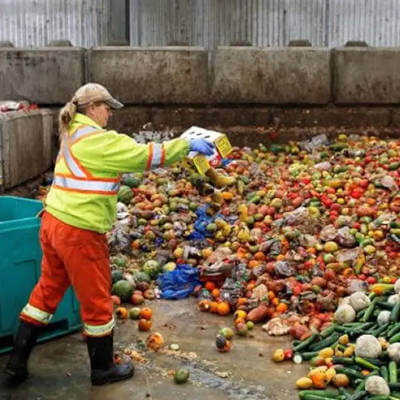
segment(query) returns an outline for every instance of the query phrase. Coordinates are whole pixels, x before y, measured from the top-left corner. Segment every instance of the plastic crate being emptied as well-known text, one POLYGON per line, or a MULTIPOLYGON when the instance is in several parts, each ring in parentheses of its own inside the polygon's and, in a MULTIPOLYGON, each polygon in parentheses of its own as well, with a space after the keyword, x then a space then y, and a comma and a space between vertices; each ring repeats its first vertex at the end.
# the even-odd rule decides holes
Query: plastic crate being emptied
MULTIPOLYGON (((40 277, 42 253, 39 242, 39 234, 40 220, 37 216, 43 207, 41 201, 9 196, 0 196, 0 326, 0 354, 11 350, 13 345, 13 337, 16 333, 19 323, 19 313, 28 301, 30 293, 40 277)), ((79 305, 73 291, 70 287, 65 294, 53 318, 47 327, 43 329, 38 341, 40 342, 81 329, 82 325, 79 312, 79 305)))

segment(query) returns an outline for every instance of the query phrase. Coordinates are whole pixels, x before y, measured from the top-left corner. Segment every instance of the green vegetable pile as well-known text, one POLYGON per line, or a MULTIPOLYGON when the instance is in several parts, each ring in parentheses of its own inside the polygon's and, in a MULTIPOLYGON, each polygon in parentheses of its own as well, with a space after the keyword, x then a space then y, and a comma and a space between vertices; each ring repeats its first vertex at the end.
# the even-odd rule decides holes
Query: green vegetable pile
MULTIPOLYGON (((400 399, 399 365, 400 359, 400 299, 397 293, 398 285, 371 285, 369 296, 370 301, 362 310, 358 311, 354 321, 341 324, 335 322, 329 327, 318 334, 314 333, 304 340, 295 340, 293 348, 294 354, 293 361, 298 362, 309 360, 311 366, 318 370, 319 375, 323 377, 324 371, 334 368, 334 374, 344 374, 348 379, 346 384, 337 384, 333 378, 332 382, 327 378, 324 382, 326 387, 316 390, 316 383, 322 384, 314 378, 311 369, 308 390, 299 390, 299 399, 304 400, 324 400, 328 399, 345 400, 393 400, 400 399), (327 389, 328 383, 332 383, 337 387, 337 391, 327 389)), ((303 388, 308 381, 302 378, 302 386, 297 386, 303 388)))

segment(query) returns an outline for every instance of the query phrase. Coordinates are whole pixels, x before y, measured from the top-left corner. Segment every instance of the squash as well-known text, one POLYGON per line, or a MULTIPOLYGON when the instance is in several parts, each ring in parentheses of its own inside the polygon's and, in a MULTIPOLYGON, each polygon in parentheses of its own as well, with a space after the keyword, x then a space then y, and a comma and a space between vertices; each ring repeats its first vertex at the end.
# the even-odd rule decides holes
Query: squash
POLYGON ((121 186, 119 189, 117 196, 118 201, 119 201, 127 205, 129 205, 131 201, 133 198, 133 193, 130 187, 125 185, 121 185, 121 186))

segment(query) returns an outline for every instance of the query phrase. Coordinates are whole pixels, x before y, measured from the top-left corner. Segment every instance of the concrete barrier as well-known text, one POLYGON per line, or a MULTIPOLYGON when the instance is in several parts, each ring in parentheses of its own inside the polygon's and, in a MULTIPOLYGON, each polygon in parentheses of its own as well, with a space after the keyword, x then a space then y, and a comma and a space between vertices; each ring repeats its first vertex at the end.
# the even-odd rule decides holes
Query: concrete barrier
POLYGON ((85 74, 84 65, 84 49, 62 47, 64 48, 57 48, 29 49, 0 48, 0 100, 20 100, 24 99, 34 103, 47 105, 56 104, 62 104, 68 101, 76 89, 84 83, 85 74))
POLYGON ((0 113, 0 188, 4 190, 13 187, 39 175, 49 169, 52 163, 53 137, 53 117, 51 112, 45 109, 28 112, 21 111, 5 113, 0 113))
POLYGON ((110 90, 112 94, 126 104, 160 104, 181 103, 185 104, 196 103, 208 103, 208 53, 201 48, 185 47, 141 48, 111 47, 95 48, 89 51, 89 80, 103 84, 110 90))
POLYGON ((333 56, 334 102, 337 104, 396 104, 400 103, 400 76, 399 72, 400 58, 400 48, 338 48, 333 51, 333 56))
POLYGON ((231 103, 292 104, 325 104, 329 102, 331 97, 330 53, 329 49, 295 48, 260 48, 238 47, 219 47, 215 53, 213 65, 212 101, 216 103, 231 103))

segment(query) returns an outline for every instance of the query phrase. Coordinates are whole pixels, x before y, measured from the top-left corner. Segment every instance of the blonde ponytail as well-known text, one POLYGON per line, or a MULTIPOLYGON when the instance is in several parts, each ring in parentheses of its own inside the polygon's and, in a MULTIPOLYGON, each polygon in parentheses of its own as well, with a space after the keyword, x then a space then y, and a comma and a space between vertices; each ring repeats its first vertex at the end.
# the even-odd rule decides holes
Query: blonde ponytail
POLYGON ((73 98, 70 102, 66 103, 66 104, 61 110, 59 114, 59 127, 60 137, 61 139, 63 135, 68 132, 69 127, 77 111, 77 105, 73 98))

